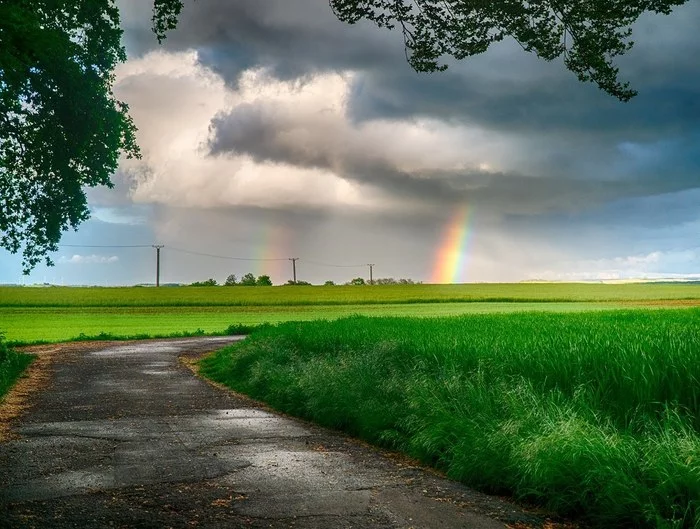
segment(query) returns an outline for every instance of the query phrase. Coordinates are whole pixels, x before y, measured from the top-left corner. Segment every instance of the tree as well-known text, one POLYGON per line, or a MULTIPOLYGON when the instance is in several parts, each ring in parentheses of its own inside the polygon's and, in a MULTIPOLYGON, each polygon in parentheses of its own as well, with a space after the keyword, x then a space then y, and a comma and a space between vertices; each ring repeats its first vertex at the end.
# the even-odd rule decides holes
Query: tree
POLYGON ((242 286, 255 286, 256 284, 256 280, 255 276, 251 273, 245 273, 247 274, 243 275, 239 284, 242 286))
POLYGON ((495 42, 511 36, 525 51, 532 52, 547 62, 563 56, 566 67, 582 81, 595 82, 602 90, 626 102, 637 94, 628 84, 617 79, 619 71, 612 59, 625 53, 632 47, 630 26, 645 12, 669 14, 673 7, 685 4, 688 0, 408 0, 329 0, 332 9, 340 20, 353 24, 362 19, 370 20, 383 29, 400 28, 404 41, 408 62, 416 71, 431 72, 447 69, 441 59, 447 55, 460 59, 483 53, 495 42))
POLYGON ((56 251, 63 231, 76 227, 90 216, 83 187, 112 186, 110 178, 116 169, 120 153, 131 157, 139 154, 127 105, 115 98, 112 92, 115 65, 126 58, 121 42, 118 10, 111 0, 4 0, 0 5, 0 245, 14 254, 23 248, 23 267, 26 274, 43 258, 51 265, 47 252, 56 251))
POLYGON ((335 286, 335 282, 331 280, 328 280, 324 282, 324 286, 335 286))
POLYGON ((192 283, 190 286, 205 287, 210 287, 217 286, 218 284, 216 280, 212 278, 210 278, 204 281, 192 283))
POLYGON ((365 285, 366 283, 364 279, 360 277, 358 277, 353 279, 347 284, 350 285, 359 285, 357 286, 365 285))
POLYGON ((269 275, 262 275, 257 278, 255 282, 256 286, 272 286, 273 284, 269 275))
POLYGON ((228 276, 225 282, 225 286, 234 286, 238 284, 237 282, 237 278, 235 274, 232 274, 228 276))

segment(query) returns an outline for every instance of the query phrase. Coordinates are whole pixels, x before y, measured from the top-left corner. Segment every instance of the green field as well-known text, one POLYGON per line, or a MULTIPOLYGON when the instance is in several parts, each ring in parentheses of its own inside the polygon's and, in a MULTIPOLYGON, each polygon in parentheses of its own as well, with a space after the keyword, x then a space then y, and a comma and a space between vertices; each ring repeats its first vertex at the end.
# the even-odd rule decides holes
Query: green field
POLYGON ((566 312, 610 308, 608 304, 566 303, 478 303, 467 303, 352 305, 328 305, 223 307, 179 307, 175 306, 159 307, 60 307, 0 308, 0 325, 10 341, 24 343, 40 341, 67 341, 82 335, 95 336, 105 333, 115 336, 130 336, 139 335, 166 336, 176 333, 202 331, 208 334, 220 334, 231 325, 254 326, 266 323, 276 323, 288 321, 305 321, 319 319, 334 319, 351 315, 432 317, 494 312, 545 311, 566 312))
POLYGON ((43 288, 21 287, 0 287, 0 328, 12 342, 59 341, 73 339, 81 334, 91 336, 107 333, 113 336, 156 335, 160 336, 184 332, 222 333, 228 326, 338 318, 351 315, 432 317, 492 312, 543 311, 562 312, 627 307, 631 304, 652 304, 656 306, 678 303, 700 303, 700 285, 688 284, 584 284, 520 283, 508 284, 350 286, 214 287, 121 287, 107 288, 51 287, 43 288))
MULTIPOLYGON (((563 514, 579 516, 600 527, 700 528, 700 307, 700 284, 566 284, 498 284, 320 287, 0 288, 0 330, 15 343, 71 340, 81 335, 110 337, 165 336, 177 333, 225 333, 232 326, 254 327, 265 323, 280 324, 257 328, 249 339, 212 357, 203 364, 207 375, 284 410, 406 452, 446 471, 453 477, 480 488, 542 504, 563 514)), ((6 351, 0 370, 7 385, 31 359, 6 351)))
POLYGON ((431 319, 387 318, 350 318, 334 321, 288 323, 257 330, 247 339, 202 361, 203 372, 215 380, 268 403, 273 407, 405 452, 446 471, 452 477, 482 489, 544 505, 564 515, 577 516, 598 527, 700 528, 700 309, 654 311, 638 310, 571 313, 474 314, 468 317, 431 319))
POLYGON ((645 283, 623 284, 539 283, 485 284, 443 285, 325 286, 231 287, 163 287, 159 288, 135 287, 51 287, 43 288, 21 287, 0 287, 0 307, 116 307, 149 306, 261 306, 344 305, 465 302, 600 302, 671 300, 700 300, 700 284, 651 284, 645 283))

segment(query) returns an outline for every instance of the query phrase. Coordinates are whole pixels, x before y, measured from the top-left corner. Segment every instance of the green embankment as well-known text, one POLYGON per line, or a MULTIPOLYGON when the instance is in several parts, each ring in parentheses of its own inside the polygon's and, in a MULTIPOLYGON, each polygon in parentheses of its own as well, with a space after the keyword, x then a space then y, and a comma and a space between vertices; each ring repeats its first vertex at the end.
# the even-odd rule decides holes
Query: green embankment
POLYGON ((0 402, 10 388, 21 374, 32 362, 34 356, 16 352, 8 346, 0 332, 0 402))
POLYGON ((281 409, 383 445, 399 449, 447 471, 450 476, 487 491, 510 494, 569 515, 580 516, 598 527, 700 528, 700 309, 656 311, 638 310, 559 314, 539 313, 488 314, 436 319, 376 318, 355 317, 329 322, 286 323, 257 330, 246 340, 202 361, 203 374, 281 409))

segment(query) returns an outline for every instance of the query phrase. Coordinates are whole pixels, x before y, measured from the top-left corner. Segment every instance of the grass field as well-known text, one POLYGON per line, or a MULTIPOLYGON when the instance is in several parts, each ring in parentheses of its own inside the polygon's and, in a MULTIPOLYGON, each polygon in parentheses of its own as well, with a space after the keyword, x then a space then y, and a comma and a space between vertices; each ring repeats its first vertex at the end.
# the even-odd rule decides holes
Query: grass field
POLYGON ((205 375, 283 410, 405 452, 447 471, 450 476, 482 489, 542 504, 563 514, 580 516, 597 527, 699 528, 700 524, 700 308, 662 311, 639 310, 572 313, 532 313, 486 314, 455 318, 426 319, 354 317, 335 321, 287 323, 255 331, 248 339, 201 362, 205 375))
POLYGON ((208 334, 221 333, 231 325, 255 326, 260 324, 321 319, 334 319, 353 315, 431 317, 496 312, 537 311, 553 311, 564 312, 611 308, 606 304, 574 303, 495 303, 476 302, 469 303, 350 305, 255 306, 241 307, 179 307, 175 306, 157 307, 32 307, 26 308, 0 307, 0 326, 11 342, 26 343, 40 341, 68 341, 82 334, 92 336, 107 333, 115 337, 140 335, 165 336, 175 333, 203 331, 208 334))
MULTIPOLYGON (((177 333, 224 333, 230 326, 280 325, 259 327, 248 340, 207 360, 202 366, 209 376, 282 409, 410 454, 447 471, 453 477, 483 489, 537 502, 565 514, 580 515, 599 527, 700 528, 700 308, 700 284, 506 284, 321 287, 34 288, 0 287, 0 328, 11 342, 64 341, 84 335, 108 337, 165 336, 177 333)), ((7 350, 0 341, 0 391, 7 387, 32 359, 7 350)))
POLYGON ((333 319, 356 314, 370 316, 451 316, 484 312, 547 311, 566 312, 642 305, 659 306, 678 304, 700 304, 700 285, 684 284, 578 284, 523 283, 511 284, 423 285, 306 287, 170 287, 154 288, 136 287, 92 288, 58 287, 39 288, 23 287, 0 287, 0 328, 12 342, 59 341, 72 339, 82 334, 91 336, 107 333, 113 336, 156 335, 160 336, 184 332, 220 333, 231 325, 249 325, 319 319, 333 319))
POLYGON ((700 300, 700 284, 614 284, 544 283, 486 284, 439 285, 335 286, 223 287, 164 287, 158 288, 132 287, 89 288, 61 287, 36 288, 26 287, 0 287, 0 307, 73 307, 196 306, 274 306, 396 304, 410 303, 489 302, 603 302, 671 300, 700 300))

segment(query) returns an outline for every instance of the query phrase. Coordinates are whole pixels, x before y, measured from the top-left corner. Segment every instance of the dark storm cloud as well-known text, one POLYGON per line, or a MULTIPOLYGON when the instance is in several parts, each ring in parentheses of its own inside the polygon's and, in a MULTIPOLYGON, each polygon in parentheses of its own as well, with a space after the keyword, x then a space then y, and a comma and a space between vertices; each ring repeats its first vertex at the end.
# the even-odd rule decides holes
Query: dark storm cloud
MULTIPOLYGON (((636 48, 620 60, 620 74, 641 92, 631 103, 622 104, 590 84, 580 83, 558 60, 547 64, 506 41, 478 57, 451 63, 447 73, 417 75, 405 63, 400 33, 376 29, 371 23, 348 26, 336 20, 325 0, 241 0, 209 0, 187 4, 179 29, 167 37, 166 50, 197 49, 200 62, 223 77, 232 88, 237 88, 240 75, 246 68, 263 67, 276 79, 303 79, 318 73, 356 70, 347 102, 346 120, 355 125, 383 118, 398 120, 425 118, 479 127, 520 138, 531 150, 530 159, 497 175, 476 170, 406 172, 396 160, 361 152, 337 152, 322 143, 296 144, 281 140, 282 132, 296 126, 306 130, 314 124, 292 123, 273 109, 244 104, 212 121, 212 154, 243 153, 258 160, 329 169, 349 180, 372 184, 398 196, 420 197, 445 204, 470 198, 509 211, 533 212, 578 210, 620 200, 700 188, 697 136, 700 131, 700 72, 694 60, 700 53, 700 41, 692 20, 700 20, 700 4, 690 2, 668 17, 647 16, 635 27, 636 48)), ((126 27, 132 50, 145 51, 147 26, 126 27)))
MULTIPOLYGON (((222 76, 232 86, 236 85, 239 74, 248 67, 261 66, 269 69, 274 76, 283 79, 294 79, 318 72, 342 69, 380 69, 400 64, 406 68, 401 43, 395 38, 399 35, 386 35, 369 24, 346 25, 335 18, 326 0, 267 0, 263 2, 256 0, 210 0, 187 4, 177 30, 170 33, 164 47, 170 50, 197 49, 200 53, 199 61, 222 76)), ((131 52, 138 55, 157 48, 146 24, 135 22, 125 28, 127 44, 131 52)), ((125 2, 126 9, 144 9, 125 2)))
MULTIPOLYGON (((635 28, 636 46, 627 56, 620 58, 621 75, 641 92, 630 104, 621 104, 592 85, 580 83, 558 60, 548 64, 522 51, 513 41, 494 45, 486 54, 459 62, 452 61, 449 71, 438 74, 417 74, 405 64, 401 34, 378 29, 366 22, 351 26, 337 21, 325 0, 295 0, 242 1, 210 0, 187 4, 178 30, 171 33, 166 43, 166 49, 198 49, 200 61, 235 86, 242 71, 253 66, 264 66, 280 79, 300 78, 319 72, 353 69, 361 71, 349 103, 353 119, 398 118, 425 116, 475 123, 498 129, 545 134, 595 132, 608 141, 620 137, 640 140, 670 133, 680 134, 696 129, 700 119, 700 72, 693 58, 700 54, 700 44, 694 26, 686 21, 700 19, 700 5, 692 2, 680 7, 669 17, 647 15, 635 28)), ((135 50, 152 49, 153 41, 146 25, 127 28, 127 40, 135 50)))
MULTIPOLYGON (((634 178, 586 173, 581 177, 552 170, 549 174, 528 175, 514 172, 497 173, 475 170, 401 170, 402 161, 386 154, 381 146, 353 145, 354 129, 340 127, 332 120, 311 120, 308 116, 291 114, 287 109, 261 102, 241 104, 228 113, 217 115, 212 122, 209 147, 212 155, 245 154, 260 162, 284 163, 300 167, 327 169, 350 180, 379 187, 393 196, 403 196, 441 203, 454 203, 468 201, 506 212, 540 213, 546 211, 578 210, 627 197, 643 197, 700 187, 700 156, 693 148, 694 142, 668 142, 658 145, 644 146, 628 143, 605 154, 611 160, 618 158, 630 166, 634 178), (678 162, 674 160, 686 151, 694 154, 678 162), (676 165, 670 168, 666 165, 675 161, 676 165)), ((575 150, 550 163, 575 169, 575 160, 581 153, 575 150)))
MULTIPOLYGON (((402 71, 383 71, 359 77, 356 82, 349 105, 354 120, 362 121, 380 118, 398 119, 422 116, 482 125, 495 130, 548 135, 571 134, 573 139, 583 133, 596 134, 602 142, 622 138, 642 140, 670 134, 682 134, 697 130, 700 122, 700 71, 696 68, 674 72, 680 83, 670 78, 668 84, 654 85, 643 79, 633 80, 632 84, 640 90, 640 95, 628 104, 622 104, 589 85, 580 83, 563 71, 547 80, 509 79, 502 81, 482 77, 481 73, 487 70, 487 57, 472 59, 473 64, 460 66, 446 72, 428 76, 402 71)), ((535 58, 526 56, 522 59, 536 69, 535 58)), ((543 66, 564 69, 559 63, 543 66)), ((700 45, 694 53, 700 54, 700 45)))

